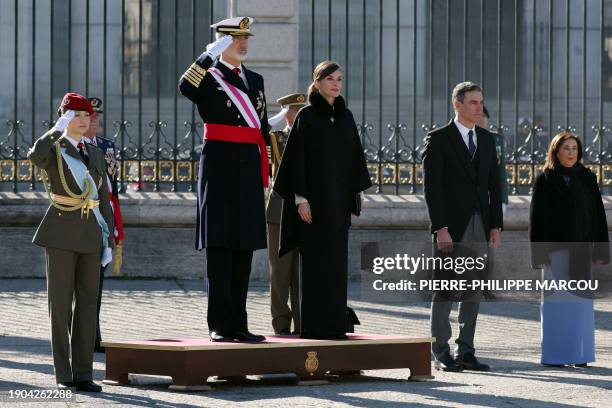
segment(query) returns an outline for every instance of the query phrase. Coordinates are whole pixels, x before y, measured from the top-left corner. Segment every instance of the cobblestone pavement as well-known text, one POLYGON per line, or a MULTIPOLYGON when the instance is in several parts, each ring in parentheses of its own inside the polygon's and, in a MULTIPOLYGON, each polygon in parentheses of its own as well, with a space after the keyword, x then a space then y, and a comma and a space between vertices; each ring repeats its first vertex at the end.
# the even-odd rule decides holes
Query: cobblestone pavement
MULTIPOLYGON (((296 407, 358 406, 362 407, 404 405, 414 407, 436 406, 535 407, 612 406, 612 303, 596 302, 596 328, 597 362, 590 368, 546 368, 539 365, 539 306, 533 303, 482 303, 476 336, 477 356, 494 367, 490 373, 434 373, 436 379, 425 382, 408 382, 409 370, 390 370, 368 371, 359 379, 337 379, 328 385, 304 387, 282 379, 251 381, 242 385, 217 383, 212 391, 196 393, 173 392, 167 389, 169 377, 131 376, 134 385, 122 387, 104 386, 104 394, 78 395, 76 401, 89 407, 110 404, 121 406, 205 407, 212 406, 296 407)), ((120 280, 106 279, 101 317, 104 340, 161 338, 194 338, 206 336, 206 299, 202 280, 120 280)), ((46 302, 45 280, 39 279, 0 280, 0 390, 52 387, 54 383, 46 302)), ((350 301, 362 323, 357 332, 429 336, 429 308, 425 303, 383 304, 359 298, 360 284, 351 283, 350 301)), ((268 287, 254 284, 248 302, 250 329, 257 333, 271 333, 268 287)), ((97 381, 104 379, 104 354, 95 354, 94 376, 97 381)), ((40 407, 45 405, 33 402, 13 405, 40 407)), ((0 406, 7 402, 5 394, 0 406)))

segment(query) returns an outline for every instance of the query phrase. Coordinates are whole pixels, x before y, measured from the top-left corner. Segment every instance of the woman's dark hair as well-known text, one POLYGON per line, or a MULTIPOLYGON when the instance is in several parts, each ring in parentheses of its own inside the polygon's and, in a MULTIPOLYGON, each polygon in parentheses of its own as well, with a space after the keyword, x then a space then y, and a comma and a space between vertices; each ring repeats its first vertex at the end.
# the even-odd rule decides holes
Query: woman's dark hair
POLYGON ((552 170, 556 169, 559 164, 558 160, 557 155, 563 144, 567 141, 571 139, 576 140, 578 150, 577 163, 582 159, 583 150, 581 141, 575 133, 564 131, 559 133, 553 138, 551 142, 548 150, 546 160, 543 169, 546 170, 552 170))
POLYGON ((324 78, 336 71, 342 69, 340 65, 336 61, 326 60, 318 64, 315 68, 313 72, 313 78, 312 82, 308 88, 307 94, 309 98, 312 93, 316 91, 316 81, 324 78))

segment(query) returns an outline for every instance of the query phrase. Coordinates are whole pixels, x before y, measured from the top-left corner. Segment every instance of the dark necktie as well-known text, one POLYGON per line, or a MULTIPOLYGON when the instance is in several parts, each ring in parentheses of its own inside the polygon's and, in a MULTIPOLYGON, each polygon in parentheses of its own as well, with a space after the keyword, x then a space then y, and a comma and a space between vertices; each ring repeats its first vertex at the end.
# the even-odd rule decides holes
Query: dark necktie
POLYGON ((475 146, 473 138, 473 130, 470 129, 468 133, 468 148, 470 155, 470 156, 472 159, 476 150, 476 146, 475 146))
POLYGON ((86 154, 84 148, 84 144, 83 142, 79 142, 77 145, 78 151, 80 156, 84 163, 88 166, 89 164, 89 158, 86 154))
POLYGON ((240 68, 236 68, 238 67, 232 69, 232 71, 237 75, 239 75, 241 72, 240 68))

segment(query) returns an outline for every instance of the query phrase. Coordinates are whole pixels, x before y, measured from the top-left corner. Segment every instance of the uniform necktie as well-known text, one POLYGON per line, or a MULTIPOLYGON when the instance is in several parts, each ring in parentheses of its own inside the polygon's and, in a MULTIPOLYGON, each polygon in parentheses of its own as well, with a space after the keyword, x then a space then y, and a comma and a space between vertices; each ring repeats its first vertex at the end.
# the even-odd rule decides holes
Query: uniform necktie
POLYGON ((240 77, 241 69, 237 67, 236 67, 232 69, 232 73, 233 72, 238 76, 239 76, 243 83, 247 89, 249 89, 248 82, 247 84, 246 80, 241 77, 240 77))
POLYGON ((468 149, 471 157, 472 159, 476 150, 476 147, 474 143, 473 136, 473 130, 470 129, 468 133, 468 149))
POLYGON ((84 163, 88 166, 89 164, 89 159, 85 152, 84 148, 84 144, 83 142, 79 142, 77 145, 78 151, 80 156, 84 163))

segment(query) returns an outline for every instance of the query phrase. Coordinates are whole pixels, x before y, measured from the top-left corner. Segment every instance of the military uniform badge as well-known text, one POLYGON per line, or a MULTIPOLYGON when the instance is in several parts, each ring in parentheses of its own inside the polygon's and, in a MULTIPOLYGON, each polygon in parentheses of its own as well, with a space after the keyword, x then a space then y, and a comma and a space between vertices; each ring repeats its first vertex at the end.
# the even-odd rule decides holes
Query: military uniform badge
POLYGON ((106 149, 105 156, 105 160, 107 164, 108 171, 111 176, 114 176, 117 170, 117 164, 114 149, 110 147, 106 149))
POLYGON ((257 101, 256 110, 260 112, 260 120, 263 120, 264 112, 265 114, 265 109, 266 105, 263 92, 262 90, 259 90, 257 97, 257 101))

